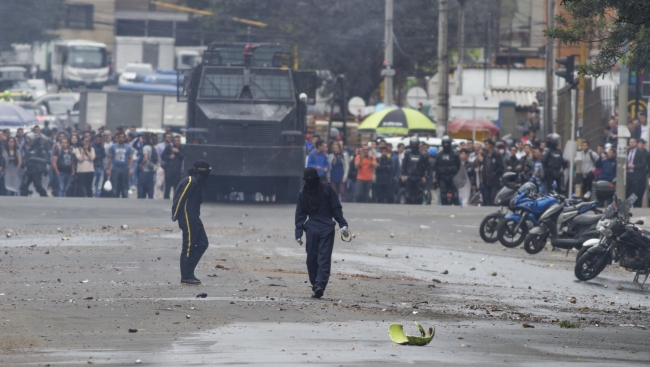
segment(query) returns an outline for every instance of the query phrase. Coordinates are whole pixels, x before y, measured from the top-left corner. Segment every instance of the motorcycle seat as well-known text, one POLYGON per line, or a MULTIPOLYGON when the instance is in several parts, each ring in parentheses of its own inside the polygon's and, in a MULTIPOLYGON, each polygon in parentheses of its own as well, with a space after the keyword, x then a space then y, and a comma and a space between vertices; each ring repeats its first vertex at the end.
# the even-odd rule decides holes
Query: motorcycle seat
POLYGON ((573 220, 573 224, 576 226, 586 226, 594 224, 598 222, 602 217, 602 215, 598 214, 594 214, 596 215, 582 215, 578 216, 573 220))
POLYGON ((586 206, 592 205, 596 203, 596 201, 592 201, 590 202, 582 202, 576 205, 576 208, 579 209, 586 206))

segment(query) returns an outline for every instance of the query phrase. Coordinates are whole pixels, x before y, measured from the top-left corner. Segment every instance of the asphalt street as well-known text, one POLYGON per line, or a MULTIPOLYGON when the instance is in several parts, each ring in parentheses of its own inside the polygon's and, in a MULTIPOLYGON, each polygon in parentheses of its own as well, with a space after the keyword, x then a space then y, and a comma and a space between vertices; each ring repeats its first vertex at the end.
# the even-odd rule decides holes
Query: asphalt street
MULTIPOLYGON (((478 223, 495 208, 345 204, 344 213, 356 237, 349 244, 336 239, 332 280, 322 300, 313 300, 307 280, 304 249, 293 241, 293 205, 270 204, 240 205, 205 203, 201 214, 211 243, 196 271, 202 286, 180 286, 179 279, 180 230, 169 218, 171 202, 154 200, 0 197, 0 316, 0 366, 64 366, 99 365, 202 366, 228 364, 276 366, 299 365, 365 366, 433 363, 437 366, 647 365, 650 357, 649 287, 632 283, 633 274, 612 265, 593 281, 579 283, 572 274, 576 252, 546 250, 531 256, 521 249, 505 249, 499 244, 485 244, 478 235, 478 223), (407 333, 418 333, 413 321, 437 328, 434 340, 426 347, 403 346, 392 343, 387 332, 390 323, 402 323, 407 333), (560 328, 563 319, 575 324, 576 328, 560 328), (198 293, 207 293, 207 298, 195 298, 198 293)), ((634 210, 636 219, 650 218, 649 210, 634 210)))

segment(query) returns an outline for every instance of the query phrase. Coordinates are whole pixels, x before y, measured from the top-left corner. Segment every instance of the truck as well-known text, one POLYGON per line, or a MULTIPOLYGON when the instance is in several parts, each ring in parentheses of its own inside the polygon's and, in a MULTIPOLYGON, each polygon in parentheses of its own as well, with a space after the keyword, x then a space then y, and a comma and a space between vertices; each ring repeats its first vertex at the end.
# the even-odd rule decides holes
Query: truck
POLYGON ((151 64, 154 70, 157 69, 170 70, 174 69, 175 49, 175 42, 174 38, 160 37, 139 37, 115 36, 115 43, 114 68, 117 74, 121 74, 127 65, 133 63, 140 63, 151 64))
POLYGON ((138 63, 149 64, 155 69, 168 70, 187 69, 193 68, 201 62, 201 54, 208 47, 204 46, 182 46, 176 47, 174 38, 160 37, 137 37, 117 36, 115 39, 115 49, 114 66, 117 74, 121 74, 128 64, 138 63))
POLYGON ((107 49, 105 43, 83 40, 69 40, 59 39, 32 46, 31 63, 39 66, 42 71, 46 73, 51 81, 60 86, 65 86, 69 88, 80 87, 96 88, 101 89, 107 82, 109 73, 107 49))
POLYGON ((307 105, 314 103, 317 83, 316 72, 291 69, 291 53, 287 45, 275 44, 211 43, 203 54, 201 63, 191 69, 178 71, 178 101, 187 102, 187 135, 184 147, 185 169, 190 168, 197 159, 207 160, 213 168, 204 192, 206 200, 223 201, 236 199, 250 201, 261 196, 270 201, 294 202, 301 185, 301 179, 305 165, 305 141, 307 105))

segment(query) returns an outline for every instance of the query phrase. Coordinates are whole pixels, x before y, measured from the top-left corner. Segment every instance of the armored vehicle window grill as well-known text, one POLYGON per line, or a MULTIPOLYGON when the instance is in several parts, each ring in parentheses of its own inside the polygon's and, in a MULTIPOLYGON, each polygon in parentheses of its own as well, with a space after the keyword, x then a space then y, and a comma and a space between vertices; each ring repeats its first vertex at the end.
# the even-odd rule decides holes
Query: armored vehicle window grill
POLYGON ((243 87, 243 69, 237 68, 232 69, 226 68, 219 68, 217 69, 206 69, 201 85, 200 96, 207 98, 213 97, 220 98, 237 98, 243 87))
POLYGON ((276 70, 252 69, 251 72, 250 83, 250 87, 256 99, 267 100, 289 100, 293 98, 293 90, 288 70, 276 70))
POLYGON ((275 129, 274 125, 265 125, 261 124, 257 125, 250 125, 246 126, 239 124, 222 123, 216 126, 216 144, 233 145, 247 144, 264 145, 273 145, 275 138, 275 129))

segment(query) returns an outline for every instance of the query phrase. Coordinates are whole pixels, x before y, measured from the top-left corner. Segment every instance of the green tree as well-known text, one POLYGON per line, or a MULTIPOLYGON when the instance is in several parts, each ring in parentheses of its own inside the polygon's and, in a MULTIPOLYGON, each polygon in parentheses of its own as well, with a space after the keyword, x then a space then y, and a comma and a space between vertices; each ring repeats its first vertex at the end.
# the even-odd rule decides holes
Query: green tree
POLYGON ((588 42, 597 44, 600 51, 594 62, 580 67, 580 73, 597 77, 610 72, 612 67, 620 61, 628 65, 633 70, 639 70, 647 67, 650 56, 650 30, 647 25, 650 20, 650 2, 646 0, 562 0, 563 12, 556 17, 556 26, 545 32, 545 36, 556 39, 565 44, 577 44, 581 42, 588 42))
POLYGON ((50 39, 55 36, 52 31, 57 29, 63 19, 64 5, 63 0, 0 0, 0 50, 5 50, 10 48, 13 43, 25 43, 29 44, 50 39))

